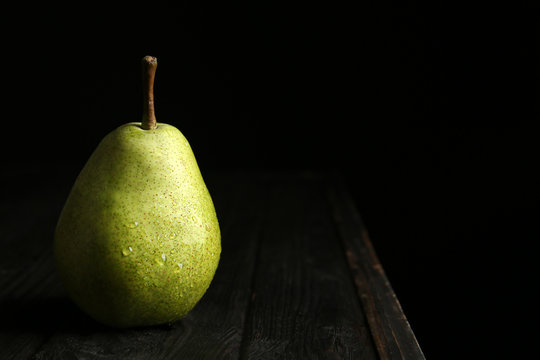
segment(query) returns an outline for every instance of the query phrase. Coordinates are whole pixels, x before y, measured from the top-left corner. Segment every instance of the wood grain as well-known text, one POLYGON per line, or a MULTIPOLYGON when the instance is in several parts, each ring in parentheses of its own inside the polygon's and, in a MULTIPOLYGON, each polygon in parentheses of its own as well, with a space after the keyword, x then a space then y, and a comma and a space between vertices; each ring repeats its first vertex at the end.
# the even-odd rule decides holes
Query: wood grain
POLYGON ((377 258, 356 210, 341 182, 332 177, 319 174, 277 173, 220 173, 208 177, 207 183, 214 200, 222 232, 222 254, 218 271, 205 296, 189 315, 172 325, 122 330, 108 328, 97 323, 79 310, 68 298, 55 272, 52 257, 52 237, 57 218, 69 189, 65 188, 37 189, 23 197, 13 197, 0 214, 0 359, 304 359, 424 359, 421 351, 377 258))
POLYGON ((380 359, 384 360, 405 359, 424 359, 424 356, 379 261, 377 257, 367 232, 345 186, 344 181, 338 177, 331 182, 328 191, 328 196, 332 209, 335 222, 342 239, 346 256, 353 275, 359 297, 362 303, 378 352, 380 359))
POLYGON ((246 331, 241 359, 312 359, 319 358, 372 359, 376 358, 370 334, 358 300, 355 295, 355 290, 332 223, 320 181, 315 178, 290 178, 271 179, 271 192, 260 244, 246 331))
POLYGON ((62 205, 63 200, 56 194, 43 193, 39 196, 35 193, 30 192, 21 195, 18 201, 3 209, 1 229, 0 274, 0 359, 21 358, 30 358, 50 335, 50 324, 56 320, 50 310, 55 304, 54 298, 59 288, 54 276, 51 246, 55 222, 62 205))

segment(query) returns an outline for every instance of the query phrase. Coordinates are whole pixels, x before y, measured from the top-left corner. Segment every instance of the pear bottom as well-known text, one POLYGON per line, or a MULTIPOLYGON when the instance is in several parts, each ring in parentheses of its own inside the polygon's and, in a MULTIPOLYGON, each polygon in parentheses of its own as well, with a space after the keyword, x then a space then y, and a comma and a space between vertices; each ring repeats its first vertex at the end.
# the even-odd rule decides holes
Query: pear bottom
MULTIPOLYGON (((189 313, 202 297, 210 285, 219 261, 218 255, 212 252, 206 260, 206 252, 190 254, 191 261, 187 260, 168 264, 166 255, 160 254, 150 266, 146 261, 139 262, 125 257, 120 264, 101 264, 97 266, 90 256, 84 257, 90 261, 77 260, 77 264, 65 260, 71 258, 62 249, 56 249, 56 264, 63 284, 67 292, 74 302, 86 313, 99 322, 112 327, 123 328, 155 325, 175 322, 189 313)), ((129 254, 134 260, 136 255, 129 254)))

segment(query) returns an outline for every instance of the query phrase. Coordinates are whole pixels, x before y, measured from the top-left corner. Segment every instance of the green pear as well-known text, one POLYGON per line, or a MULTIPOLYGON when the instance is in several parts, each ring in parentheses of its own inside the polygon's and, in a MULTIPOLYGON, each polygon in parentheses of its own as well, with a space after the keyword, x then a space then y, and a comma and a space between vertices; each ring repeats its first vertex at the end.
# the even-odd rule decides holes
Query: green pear
POLYGON ((219 262, 221 249, 219 225, 213 203, 188 142, 181 132, 173 126, 156 122, 154 112, 153 85, 157 61, 152 57, 144 57, 143 62, 143 76, 145 87, 143 121, 125 124, 108 134, 100 143, 78 176, 62 211, 55 231, 54 254, 59 275, 69 295, 78 306, 97 321, 113 327, 129 327, 171 323, 185 316, 202 297, 211 283, 219 262))

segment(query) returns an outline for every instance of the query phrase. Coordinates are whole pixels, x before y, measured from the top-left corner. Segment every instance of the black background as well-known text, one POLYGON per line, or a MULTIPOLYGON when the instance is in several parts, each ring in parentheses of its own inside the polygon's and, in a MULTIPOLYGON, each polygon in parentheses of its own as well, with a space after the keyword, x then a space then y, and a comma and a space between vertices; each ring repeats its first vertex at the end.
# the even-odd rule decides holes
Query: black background
POLYGON ((249 170, 338 170, 344 174, 385 269, 427 358, 454 359, 495 351, 512 359, 535 342, 539 331, 534 329, 537 281, 533 274, 538 236, 538 84, 538 5, 483 5, 431 2, 379 2, 374 5, 346 5, 335 3, 224 2, 212 5, 185 1, 167 5, 149 4, 119 8, 93 2, 91 7, 37 7, 2 14, 12 20, 3 33, 2 70, 9 96, 4 96, 2 158, 3 195, 14 197, 23 192, 69 187, 103 136, 125 122, 139 121, 141 114, 140 59, 147 54, 159 58, 155 92, 158 121, 178 126, 191 143, 203 172, 249 170))

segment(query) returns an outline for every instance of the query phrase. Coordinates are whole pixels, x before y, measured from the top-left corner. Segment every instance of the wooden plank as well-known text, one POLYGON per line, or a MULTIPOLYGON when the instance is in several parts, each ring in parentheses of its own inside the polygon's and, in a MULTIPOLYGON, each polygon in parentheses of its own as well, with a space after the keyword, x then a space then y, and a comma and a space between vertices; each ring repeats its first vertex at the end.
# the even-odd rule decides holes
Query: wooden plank
POLYGON ((342 179, 336 179, 333 186, 329 187, 328 196, 332 209, 335 222, 342 239, 348 262, 354 278, 358 294, 363 306, 377 349, 380 358, 384 360, 405 359, 424 359, 424 356, 378 259, 358 212, 353 203, 342 179))
POLYGON ((216 181, 208 180, 208 185, 212 193, 222 228, 222 255, 217 273, 209 289, 199 304, 183 319, 171 326, 118 330, 103 327, 80 315, 75 322, 69 321, 56 330, 56 334, 38 351, 37 358, 60 359, 68 357, 75 358, 110 359, 174 359, 179 358, 202 359, 224 359, 237 358, 242 336, 245 313, 250 295, 249 291, 254 263, 253 253, 256 246, 260 222, 262 217, 261 212, 264 192, 256 182, 233 176, 222 176, 216 181))
POLYGON ((291 174, 259 175, 251 173, 246 176, 221 174, 207 179, 222 226, 223 251, 219 269, 208 292, 194 310, 185 318, 171 326, 118 330, 99 325, 80 311, 65 295, 53 267, 51 246, 54 226, 65 197, 66 189, 17 199, 9 213, 2 213, 0 268, 0 358, 39 359, 87 358, 96 359, 189 359, 310 358, 423 359, 422 353, 378 261, 356 210, 342 183, 328 185, 325 177, 291 174))
POLYGON ((50 332, 48 325, 55 320, 51 313, 53 304, 45 298, 57 289, 55 283, 51 247, 54 228, 58 214, 61 208, 61 202, 47 194, 40 198, 23 196, 9 208, 9 212, 2 216, 2 250, 0 258, 0 358, 5 359, 16 358, 25 359, 31 357, 47 338, 50 332))
POLYGON ((287 176, 268 179, 272 188, 257 258, 257 266, 241 355, 241 359, 278 359, 347 358, 376 359, 375 350, 343 253, 332 222, 325 196, 323 183, 316 178, 287 176))

